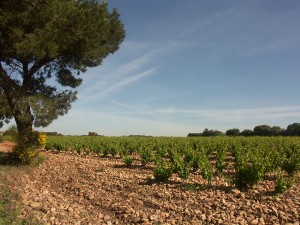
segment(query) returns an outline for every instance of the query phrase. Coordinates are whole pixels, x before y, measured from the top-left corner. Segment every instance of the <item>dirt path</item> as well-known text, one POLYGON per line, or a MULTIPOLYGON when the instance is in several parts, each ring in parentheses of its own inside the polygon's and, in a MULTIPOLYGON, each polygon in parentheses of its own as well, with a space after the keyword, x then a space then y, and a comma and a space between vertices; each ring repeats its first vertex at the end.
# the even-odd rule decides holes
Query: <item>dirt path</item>
MULTIPOLYGON (((103 158, 91 155, 86 156, 69 153, 58 153, 52 151, 43 153, 47 160, 36 168, 31 169, 30 173, 19 176, 15 183, 21 195, 23 211, 21 217, 32 213, 38 219, 46 224, 156 224, 287 224, 299 224, 300 216, 300 188, 298 183, 286 193, 278 197, 269 195, 274 188, 274 181, 270 180, 259 185, 249 193, 243 193, 235 189, 222 178, 215 177, 210 188, 206 186, 206 181, 202 179, 200 175, 194 174, 188 180, 184 181, 174 176, 169 183, 162 183, 146 184, 147 177, 152 177, 152 168, 143 168, 138 164, 130 168, 124 168, 121 159, 103 158)), ((9 143, 0 144, 0 150, 6 149, 9 143)))
POLYGON ((0 143, 0 152, 7 152, 11 151, 11 150, 15 145, 15 143, 6 141, 2 142, 4 143, 0 143))

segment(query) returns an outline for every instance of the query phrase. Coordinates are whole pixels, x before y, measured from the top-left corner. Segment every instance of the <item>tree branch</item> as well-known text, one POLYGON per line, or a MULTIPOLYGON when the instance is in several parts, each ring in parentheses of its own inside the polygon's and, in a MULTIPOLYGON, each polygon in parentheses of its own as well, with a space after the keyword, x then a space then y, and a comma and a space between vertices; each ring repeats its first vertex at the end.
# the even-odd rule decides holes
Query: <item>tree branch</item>
POLYGON ((32 76, 40 69, 44 66, 52 61, 53 60, 46 58, 41 59, 43 60, 38 61, 28 70, 28 74, 31 76, 32 76))
POLYGON ((4 88, 3 89, 7 87, 11 87, 15 89, 19 88, 19 87, 10 77, 7 73, 7 72, 3 67, 1 61, 0 62, 0 87, 4 88))

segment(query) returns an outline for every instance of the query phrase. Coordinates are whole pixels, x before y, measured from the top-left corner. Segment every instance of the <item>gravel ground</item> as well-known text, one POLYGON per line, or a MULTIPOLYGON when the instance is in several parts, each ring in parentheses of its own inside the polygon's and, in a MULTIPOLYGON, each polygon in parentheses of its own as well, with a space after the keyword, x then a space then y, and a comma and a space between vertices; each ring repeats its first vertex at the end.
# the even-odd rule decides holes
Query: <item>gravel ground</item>
POLYGON ((193 174, 186 180, 182 180, 174 174, 168 183, 149 183, 146 179, 152 176, 153 165, 144 168, 136 161, 131 168, 124 167, 122 160, 115 158, 103 158, 93 155, 79 155, 72 153, 59 153, 51 151, 43 153, 46 159, 44 163, 30 170, 30 172, 17 177, 11 181, 12 188, 20 192, 22 209, 21 218, 31 214, 44 224, 144 224, 257 224, 299 224, 300 218, 300 186, 298 181, 289 191, 279 196, 273 196, 274 182, 271 177, 248 192, 241 192, 235 188, 222 177, 214 177, 211 186, 197 173, 193 174))

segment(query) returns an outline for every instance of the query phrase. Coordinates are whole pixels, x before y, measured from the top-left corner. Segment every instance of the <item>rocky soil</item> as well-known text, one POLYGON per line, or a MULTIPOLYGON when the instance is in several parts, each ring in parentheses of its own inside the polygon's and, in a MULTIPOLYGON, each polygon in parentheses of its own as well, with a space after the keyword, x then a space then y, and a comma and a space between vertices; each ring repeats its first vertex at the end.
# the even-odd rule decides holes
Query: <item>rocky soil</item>
MULTIPOLYGON (((298 181, 289 191, 279 196, 273 196, 274 182, 271 177, 248 192, 241 192, 235 188, 222 177, 214 177, 211 187, 197 174, 192 174, 188 180, 182 180, 175 176, 167 183, 159 183, 147 182, 148 178, 152 176, 152 165, 144 168, 137 162, 130 168, 123 167, 123 161, 118 158, 103 158, 93 155, 79 155, 72 153, 58 153, 54 151, 43 152, 46 159, 42 164, 20 175, 16 175, 15 179, 10 179, 12 188, 20 192, 22 209, 21 218, 30 214, 40 221, 45 224, 131 224, 254 224, 299 224, 300 218, 300 185, 298 181)), ((10 148, 6 146, 0 144, 0 151, 10 148)))

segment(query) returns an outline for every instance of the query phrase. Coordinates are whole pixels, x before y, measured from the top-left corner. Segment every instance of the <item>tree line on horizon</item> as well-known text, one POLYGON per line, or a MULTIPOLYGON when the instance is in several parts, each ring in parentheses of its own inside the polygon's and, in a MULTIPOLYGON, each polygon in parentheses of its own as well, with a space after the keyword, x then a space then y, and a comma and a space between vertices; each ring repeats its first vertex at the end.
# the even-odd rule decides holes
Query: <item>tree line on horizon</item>
POLYGON ((251 136, 300 136, 300 123, 295 123, 288 125, 286 129, 277 126, 261 125, 255 126, 253 130, 249 129, 244 129, 246 130, 241 131, 237 128, 228 129, 225 133, 221 131, 217 130, 210 130, 206 128, 204 130, 202 133, 190 133, 186 136, 191 137, 196 137, 203 136, 201 137, 214 136, 246 136, 244 137, 251 136))

